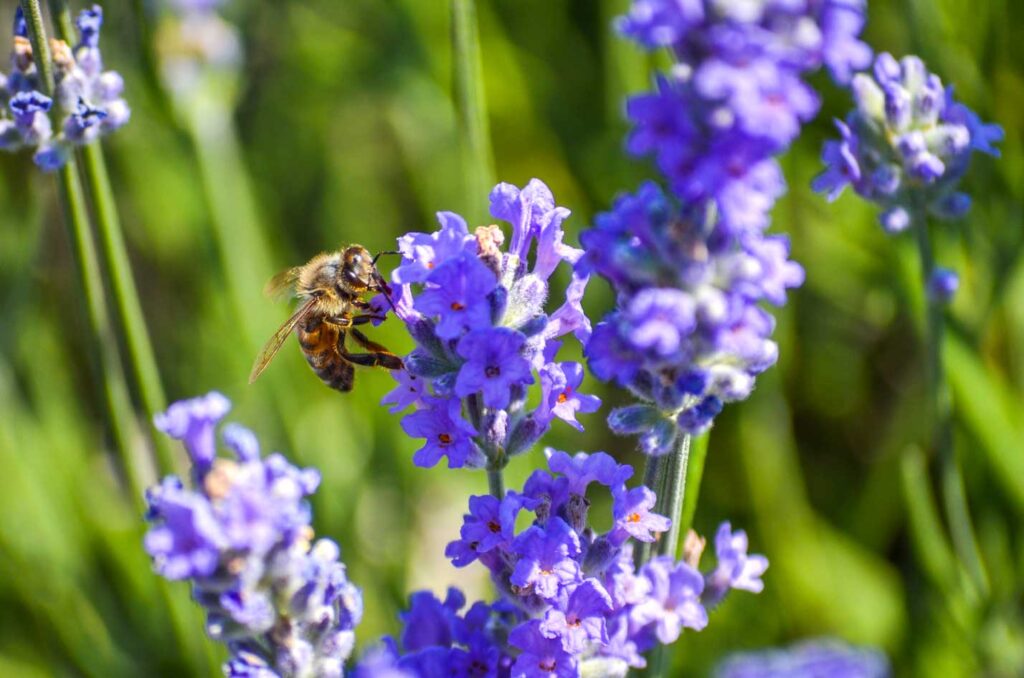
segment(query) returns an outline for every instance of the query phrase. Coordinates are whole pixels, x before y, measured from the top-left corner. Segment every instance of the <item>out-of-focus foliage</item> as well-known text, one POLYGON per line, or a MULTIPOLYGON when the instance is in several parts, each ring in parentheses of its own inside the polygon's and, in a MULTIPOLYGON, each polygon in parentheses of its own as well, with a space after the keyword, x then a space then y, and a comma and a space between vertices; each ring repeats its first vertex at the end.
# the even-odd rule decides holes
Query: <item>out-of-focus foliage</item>
MULTIPOLYGON (((977 112, 1007 129, 1002 160, 978 160, 966 187, 976 200, 969 218, 942 230, 939 259, 961 270, 963 284, 950 310, 956 329, 947 354, 958 416, 957 439, 991 590, 974 592, 958 573, 928 567, 910 539, 904 490, 924 465, 906 448, 922 438, 922 371, 912 244, 885 236, 869 208, 848 194, 831 207, 809 190, 821 143, 851 100, 821 76, 824 109, 783 162, 791 190, 774 211, 774 229, 788 232, 808 278, 779 319, 780 360, 749 401, 726 410, 715 427, 695 525, 705 533, 725 517, 750 531, 752 548, 772 559, 762 596, 736 596, 718 610, 707 632, 687 635, 674 652, 680 675, 702 675, 725 653, 825 634, 884 648, 901 676, 1016 676, 1024 672, 1024 290, 1024 42, 1024 6, 1013 0, 871 0, 866 38, 877 50, 919 54, 977 112)), ((132 257, 164 382, 173 399, 219 389, 236 401, 236 416, 298 463, 320 467, 324 481, 314 500, 316 532, 336 539, 367 602, 360 643, 394 630, 406 591, 457 582, 487 596, 482 567, 457 572, 443 559, 443 545, 455 536, 468 494, 487 491, 484 474, 412 467, 415 446, 378 402, 393 384, 384 372, 360 371, 354 395, 324 389, 291 343, 254 387, 245 383, 254 352, 290 311, 259 296, 262 279, 321 250, 356 241, 373 250, 390 249, 400 232, 433 228, 433 212, 449 208, 485 224, 487 199, 464 191, 452 91, 448 3, 438 0, 234 1, 227 14, 241 29, 247 60, 238 95, 237 136, 209 130, 201 146, 147 84, 134 8, 155 3, 107 2, 104 58, 125 75, 134 119, 106 148, 132 257)), ((204 675, 212 665, 197 612, 188 621, 195 635, 175 637, 160 586, 141 548, 142 523, 121 487, 88 350, 87 325, 51 178, 33 170, 27 157, 0 158, 0 646, 0 675, 204 675)), ((648 63, 608 27, 627 0, 479 0, 486 96, 498 179, 520 184, 542 177, 575 215, 565 224, 571 238, 621 190, 632 190, 651 170, 624 157, 622 97, 647 85, 648 63)), ((601 415, 591 415, 582 436, 557 423, 547 442, 562 449, 604 450, 637 462, 628 442, 608 435, 601 415)), ((410 342, 393 320, 373 334, 403 353, 410 342)), ((539 452, 511 463, 508 485, 517 486, 541 457, 539 452)), ((595 282, 587 304, 598 312, 610 303, 608 292, 595 282)), ((0 26, 14 14, 10 1, 1 3, 0 26)), ((610 406, 620 397, 591 383, 610 406)))

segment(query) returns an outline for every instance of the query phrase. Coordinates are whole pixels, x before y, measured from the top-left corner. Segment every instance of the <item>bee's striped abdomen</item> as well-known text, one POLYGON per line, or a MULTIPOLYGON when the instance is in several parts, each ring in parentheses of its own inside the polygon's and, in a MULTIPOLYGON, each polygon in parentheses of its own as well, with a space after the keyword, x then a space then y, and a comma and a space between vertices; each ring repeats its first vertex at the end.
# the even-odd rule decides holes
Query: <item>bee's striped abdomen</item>
POLYGON ((354 383, 354 366, 343 358, 339 350, 339 343, 343 338, 343 332, 337 325, 325 321, 320 318, 312 318, 303 326, 297 327, 297 334, 300 346, 310 366, 321 380, 330 387, 343 392, 351 391, 354 383))

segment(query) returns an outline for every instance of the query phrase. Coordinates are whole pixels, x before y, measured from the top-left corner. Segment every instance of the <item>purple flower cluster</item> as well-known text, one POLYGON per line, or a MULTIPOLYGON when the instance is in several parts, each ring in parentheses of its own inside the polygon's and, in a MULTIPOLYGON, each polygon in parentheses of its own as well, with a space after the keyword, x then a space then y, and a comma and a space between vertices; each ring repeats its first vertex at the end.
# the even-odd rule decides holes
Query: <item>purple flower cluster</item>
POLYGON ((102 10, 98 5, 79 13, 76 23, 80 41, 73 49, 61 40, 51 40, 55 77, 55 90, 53 99, 40 93, 39 74, 33 56, 26 25, 21 9, 17 8, 14 26, 14 47, 11 60, 11 75, 0 74, 0 99, 7 109, 0 119, 0 149, 12 151, 27 147, 35 149, 34 162, 43 169, 50 172, 64 165, 75 147, 89 143, 116 130, 128 122, 131 111, 122 96, 124 85, 122 77, 114 71, 104 71, 99 45, 102 10), (55 134, 49 117, 52 109, 60 115, 60 124, 55 134))
MULTIPOLYGON (((563 243, 562 223, 570 214, 566 208, 557 206, 548 187, 535 178, 523 190, 509 184, 498 184, 490 195, 492 217, 512 224, 510 245, 504 250, 505 233, 497 226, 481 226, 471 233, 462 217, 446 211, 438 214, 440 229, 432 233, 409 233, 397 242, 404 259, 391 276, 400 294, 394 301, 398 315, 405 321, 418 347, 404 360, 407 370, 394 373, 400 385, 384 399, 397 412, 413 404, 417 408, 401 421, 406 434, 426 441, 414 458, 416 465, 430 467, 446 456, 450 467, 502 468, 510 457, 526 451, 545 433, 556 417, 581 430, 576 414, 596 411, 601 401, 578 391, 584 374, 579 363, 557 361, 561 337, 571 332, 584 341, 592 329, 579 303, 588 278, 574 274, 563 304, 548 315, 549 278, 561 262, 576 263, 583 252, 563 243), (531 411, 526 407, 529 386, 539 382, 540 401, 531 411)), ((374 303, 383 310, 390 302, 379 297, 374 303)))
POLYGON ((227 676, 255 678, 343 675, 343 667, 354 646, 354 629, 362 615, 361 592, 346 579, 345 567, 339 560, 339 548, 331 539, 314 539, 307 499, 320 483, 316 470, 295 468, 280 453, 261 458, 257 436, 237 423, 223 426, 221 439, 236 459, 218 458, 215 428, 230 408, 230 402, 217 392, 177 403, 156 417, 156 426, 171 437, 183 441, 193 463, 191 488, 172 475, 147 492, 149 530, 144 543, 157 571, 169 580, 191 580, 194 598, 207 611, 207 631, 213 639, 226 643, 232 655, 224 668, 227 676))
POLYGON ((899 61, 885 52, 875 60, 873 77, 865 73, 856 75, 851 84, 856 106, 845 121, 836 121, 841 139, 825 143, 822 157, 828 168, 814 180, 813 187, 834 201, 849 184, 861 196, 884 208, 879 220, 887 232, 894 233, 907 229, 912 223, 911 213, 918 205, 939 218, 956 218, 968 212, 971 201, 967 194, 956 189, 968 167, 971 155, 976 151, 999 156, 994 144, 1002 140, 1004 131, 998 125, 983 123, 974 112, 954 99, 952 87, 945 88, 938 76, 929 72, 919 57, 909 56, 899 61))
POLYGON ((550 472, 536 470, 525 483, 522 493, 510 492, 501 500, 489 495, 471 497, 459 539, 449 544, 445 552, 459 568, 478 560, 488 568, 502 598, 490 605, 476 603, 461 617, 457 614, 465 602, 458 592, 450 592, 444 604, 427 593, 414 594, 400 642, 387 642, 382 654, 372 654, 364 674, 378 676, 381 665, 398 673, 392 675, 438 676, 430 667, 447 667, 453 676, 509 676, 516 678, 592 675, 624 675, 627 668, 645 666, 643 655, 657 644, 674 643, 686 627, 698 631, 708 624, 707 608, 718 603, 731 588, 760 592, 767 561, 763 556, 747 554, 746 535, 722 525, 716 538, 717 566, 705 576, 697 569, 701 551, 698 547, 686 563, 663 555, 635 569, 632 553, 632 541, 652 542, 671 525, 667 518, 651 512, 656 497, 647 487, 626 488, 633 470, 603 453, 570 455, 548 450, 550 472), (613 520, 610 530, 600 534, 589 525, 587 489, 595 483, 612 494, 613 520), (516 523, 523 511, 534 515, 529 526, 517 532, 516 523))
POLYGON ((635 156, 653 155, 675 193, 688 203, 714 202, 718 210, 718 230, 732 234, 764 230, 768 224, 768 212, 786 186, 774 156, 786 148, 820 107, 817 95, 800 77, 825 65, 839 82, 848 81, 853 70, 867 66, 872 51, 858 39, 864 20, 864 0, 821 0, 720 2, 713 0, 634 0, 628 14, 618 20, 619 32, 648 49, 668 48, 678 62, 669 75, 659 77, 656 91, 629 99, 626 112, 635 127, 628 140, 628 151, 635 156))
POLYGON ((609 420, 616 433, 640 435, 641 450, 658 456, 672 449, 680 435, 705 431, 726 402, 748 397, 756 375, 776 362, 777 347, 770 339, 775 320, 761 306, 764 301, 779 306, 786 301, 786 290, 803 283, 803 269, 788 260, 789 242, 781 236, 765 236, 771 208, 786 186, 775 156, 784 151, 819 108, 819 99, 802 77, 824 65, 841 82, 870 61, 871 51, 858 37, 864 23, 864 3, 859 0, 754 1, 727 3, 704 0, 634 0, 628 13, 618 21, 619 32, 648 49, 668 48, 677 62, 669 73, 658 77, 656 90, 630 98, 626 113, 634 125, 626 144, 633 156, 653 155, 671 190, 671 197, 650 182, 633 194, 623 196, 580 237, 587 253, 578 266, 580 274, 595 272, 613 283, 618 308, 596 327, 585 351, 594 374, 630 389, 644 404, 614 411, 609 420))
POLYGON ((754 385, 754 377, 777 360, 777 345, 770 339, 775 319, 759 305, 764 302, 782 306, 786 299, 786 290, 803 282, 803 269, 788 259, 789 245, 786 237, 749 234, 737 238, 722 234, 706 214, 685 209, 652 182, 647 182, 634 194, 621 196, 610 212, 597 216, 593 227, 580 235, 587 252, 579 267, 608 279, 618 293, 618 308, 595 327, 585 352, 594 375, 628 388, 645 403, 614 410, 608 421, 618 434, 641 434, 641 447, 647 454, 660 455, 671 449, 679 432, 696 433, 706 429, 725 402, 747 398, 754 385))
POLYGON ((875 650, 852 647, 840 641, 831 639, 816 639, 798 644, 786 649, 771 649, 765 651, 738 653, 726 659, 716 668, 715 678, 862 678, 887 678, 892 675, 885 656, 875 650))

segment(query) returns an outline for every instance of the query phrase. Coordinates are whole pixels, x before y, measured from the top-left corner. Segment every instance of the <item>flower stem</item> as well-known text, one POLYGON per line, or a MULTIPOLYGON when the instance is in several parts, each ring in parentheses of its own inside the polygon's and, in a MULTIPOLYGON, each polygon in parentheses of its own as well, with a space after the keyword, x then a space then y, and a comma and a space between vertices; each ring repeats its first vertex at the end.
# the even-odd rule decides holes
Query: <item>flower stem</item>
POLYGON ((655 512, 668 517, 672 520, 672 525, 655 544, 654 550, 657 556, 667 555, 674 559, 677 556, 682 514, 686 491, 687 469, 690 452, 692 436, 688 434, 679 436, 673 449, 667 456, 662 487, 655 506, 655 512))
MULTIPOLYGON (((131 403, 115 336, 112 330, 100 268, 76 163, 71 158, 58 172, 59 194, 79 275, 95 346, 110 424, 125 475, 132 504, 141 514, 144 483, 136 455, 138 443, 143 439, 131 403)), ((34 59, 40 74, 43 94, 52 97, 54 90, 53 67, 39 0, 20 0, 27 21, 34 59)))
POLYGON ((492 468, 488 467, 487 472, 488 482, 490 494, 491 494, 500 500, 504 497, 505 491, 504 487, 503 470, 502 468, 492 468))
POLYGON ((705 433, 694 438, 690 443, 689 459, 686 471, 685 487, 686 491, 683 498, 682 512, 679 519, 679 533, 684 540, 692 526, 699 497, 702 478, 709 445, 710 433, 705 433))
MULTIPOLYGON (((84 148, 82 152, 88 196, 95 211, 101 246, 100 253, 102 264, 110 277, 112 295, 117 308, 118 328, 128 351, 129 365, 145 411, 149 419, 166 409, 166 399, 126 249, 120 222, 101 146, 95 141, 84 148)), ((74 38, 72 21, 66 0, 50 0, 49 5, 60 38, 70 44, 74 38)), ((161 474, 174 472, 174 455, 169 442, 162 436, 155 436, 156 466, 161 474)))
MULTIPOLYGON (((968 572, 978 591, 984 594, 989 588, 988 578, 980 556, 966 500, 962 470, 954 446, 951 395, 944 368, 943 353, 945 326, 942 300, 926 293, 926 321, 924 330, 926 339, 926 376, 934 444, 940 467, 940 482, 944 504, 954 547, 959 559, 968 572)), ((935 267, 934 255, 924 209, 920 205, 913 212, 924 289, 928 290, 935 267)))
POLYGON ((453 60, 453 80, 460 137, 465 194, 468 198, 469 213, 473 214, 473 206, 478 204, 481 196, 487 195, 494 182, 493 162, 487 118, 475 0, 451 0, 453 60))

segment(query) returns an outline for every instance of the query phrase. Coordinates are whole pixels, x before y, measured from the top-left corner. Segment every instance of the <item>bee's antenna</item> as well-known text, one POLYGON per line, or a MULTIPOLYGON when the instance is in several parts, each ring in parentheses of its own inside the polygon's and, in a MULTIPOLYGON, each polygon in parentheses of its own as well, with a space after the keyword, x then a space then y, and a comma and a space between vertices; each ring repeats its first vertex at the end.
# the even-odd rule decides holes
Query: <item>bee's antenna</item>
POLYGON ((398 255, 402 253, 395 251, 381 251, 374 256, 371 264, 375 266, 379 258, 384 255, 398 255))

